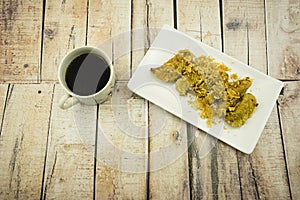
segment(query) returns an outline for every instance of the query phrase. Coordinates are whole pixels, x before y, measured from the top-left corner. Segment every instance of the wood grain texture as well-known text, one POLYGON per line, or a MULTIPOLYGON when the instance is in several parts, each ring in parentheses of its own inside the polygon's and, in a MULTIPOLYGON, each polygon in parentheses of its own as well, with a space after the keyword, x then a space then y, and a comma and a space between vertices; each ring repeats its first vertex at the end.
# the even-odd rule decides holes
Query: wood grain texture
POLYGON ((201 41, 215 48, 219 49, 222 44, 220 20, 220 14, 219 1, 217 0, 207 1, 209 0, 199 0, 195 1, 191 0, 187 1, 182 0, 178 0, 178 17, 177 22, 178 30, 182 31, 186 33, 192 37, 201 41))
POLYGON ((43 46, 43 62, 41 68, 41 80, 44 82, 57 82, 57 75, 58 67, 61 61, 66 54, 73 49, 85 45, 86 37, 86 30, 87 4, 87 0, 81 1, 61 1, 47 0, 46 2, 44 27, 43 34, 44 39, 43 46))
POLYGON ((150 104, 149 111, 150 119, 149 117, 150 148, 149 157, 150 161, 149 190, 149 195, 150 199, 189 199, 189 193, 190 195, 189 187, 188 164, 187 130, 186 123, 180 119, 168 113, 155 105, 150 104))
MULTIPOLYGON (((256 199, 265 198, 270 199, 277 197, 282 199, 289 196, 286 173, 284 165, 283 152, 281 141, 279 123, 277 117, 277 113, 273 112, 271 117, 264 131, 264 137, 261 138, 254 152, 248 156, 238 152, 238 160, 241 191, 242 197, 248 199, 256 199), (274 149, 270 147, 265 147, 270 143, 274 149), (279 175, 277 176, 272 176, 273 172, 279 175)), ((230 43, 231 47, 228 51, 228 45, 225 44, 225 52, 232 52, 232 56, 237 56, 239 60, 248 64, 267 74, 266 46, 264 26, 264 3, 260 1, 254 1, 250 2, 242 1, 224 1, 224 12, 224 39, 226 43, 230 43), (243 57, 239 57, 239 52, 242 52, 243 57), (238 4, 240 9, 235 10, 238 4), (244 32, 245 30, 245 34, 239 34, 244 32)))
POLYGON ((223 20, 224 36, 224 51, 228 54, 264 73, 267 73, 267 54, 266 45, 265 22, 265 15, 264 2, 259 0, 250 1, 232 0, 226 0, 223 2, 224 16, 223 20))
MULTIPOLYGON (((99 110, 97 150, 96 191, 96 198, 104 199, 111 198, 109 199, 121 198, 130 199, 135 198, 142 199, 146 199, 146 191, 147 151, 147 138, 141 139, 131 137, 128 133, 134 133, 130 128, 144 126, 147 121, 143 116, 146 115, 145 100, 136 101, 131 98, 131 94, 126 86, 126 81, 119 84, 113 94, 113 99, 117 101, 117 105, 112 106, 113 101, 108 102, 100 106, 99 110), (121 109, 122 113, 118 114, 115 109, 121 109), (117 117, 121 121, 115 121, 117 117), (131 111, 131 118, 128 118, 131 111), (127 106, 132 106, 127 110, 127 106), (138 124, 131 124, 133 122, 138 124)), ((98 46, 106 52, 111 57, 116 72, 117 80, 123 80, 127 81, 131 75, 130 50, 131 52, 131 1, 107 1, 93 0, 89 2, 88 45, 98 46)), ((148 134, 140 130, 136 134, 148 134)))
MULTIPOLYGON (((230 198, 235 199, 240 198, 240 192, 238 168, 238 164, 236 154, 236 150, 221 142, 218 142, 211 137, 206 135, 201 131, 197 130, 193 127, 190 127, 189 140, 194 140, 191 147, 190 146, 189 155, 192 198, 206 198, 211 199, 222 198, 230 198), (205 151, 208 155, 203 155, 205 151), (198 137, 194 138, 196 134, 198 137)), ((181 30, 187 30, 187 33, 197 39, 201 40, 217 49, 222 50, 221 26, 219 1, 192 1, 188 4, 178 1, 179 8, 178 9, 179 14, 178 23, 179 21, 178 28, 181 30), (200 30, 198 32, 194 30, 200 30)), ((224 10, 229 9, 226 4, 224 6, 224 10)), ((231 44, 227 44, 228 48, 233 48, 231 44)), ((226 34, 225 36, 230 40, 230 38, 226 34)))
MULTIPOLYGON (((150 163, 149 170, 150 168, 149 183, 149 198, 158 199, 188 199, 190 195, 188 169, 187 137, 186 123, 169 113, 164 111, 155 105, 149 103, 149 129, 150 149, 149 153, 150 163)), ((168 0, 159 1, 155 0, 146 0, 147 8, 147 15, 149 31, 148 34, 149 42, 152 43, 159 30, 165 23, 173 27, 174 21, 174 14, 173 5, 174 1, 168 0)))
MULTIPOLYGON (((266 45, 264 27, 264 3, 260 1, 244 2, 246 1, 224 1, 224 49, 227 54, 228 51, 231 55, 265 73, 267 73, 266 50, 266 45), (240 6, 236 10, 236 5, 240 6)), ((264 149, 265 145, 255 147, 258 149, 249 156, 239 153, 238 154, 239 175, 240 177, 241 193, 242 197, 248 199, 271 198, 279 192, 282 196, 281 197, 288 195, 286 181, 280 178, 279 179, 275 178, 272 181, 276 184, 271 187, 266 187, 267 183, 265 177, 271 176, 266 169, 263 174, 260 169, 271 167, 272 169, 269 173, 273 170, 284 177, 285 173, 283 159, 274 159, 273 156, 282 154, 282 148, 279 134, 278 137, 276 149, 276 154, 266 154, 265 151, 270 148, 264 149), (263 163, 262 160, 269 160, 269 163, 263 163), (284 187, 278 188, 281 183, 284 187), (282 166, 277 168, 275 166, 282 166)), ((267 137, 263 140, 267 144, 272 142, 274 138, 267 137)), ((266 134, 268 135, 272 133, 269 129, 265 129, 266 134)), ((277 120, 277 130, 280 131, 277 120)), ((275 118, 273 123, 276 124, 276 118, 275 118)), ((272 115, 276 117, 276 113, 272 115)))
POLYGON ((299 80, 300 76, 300 33, 300 4, 298 0, 284 0, 278 1, 266 0, 266 8, 267 22, 268 54, 269 67, 270 75, 277 78, 281 79, 294 80, 299 80))
POLYGON ((216 157, 213 150, 212 154, 213 158, 212 159, 212 165, 214 165, 217 170, 217 172, 212 171, 212 178, 216 176, 217 177, 213 179, 217 180, 218 186, 214 186, 212 187, 217 187, 216 191, 218 191, 218 197, 222 199, 232 198, 233 199, 240 199, 241 197, 241 191, 239 183, 239 178, 238 163, 236 154, 236 150, 224 143, 218 142, 218 145, 216 151, 216 157))
POLYGON ((0 72, 0 82, 37 82, 39 77, 40 58, 41 46, 41 37, 42 15, 43 2, 38 0, 30 1, 10 0, 12 1, 1 1, 0 4, 1 15, 0 20, 0 61, 1 65, 0 72))
POLYGON ((54 92, 51 115, 50 128, 49 130, 45 168, 45 174, 44 178, 42 199, 63 199, 67 197, 69 199, 93 199, 94 167, 94 158, 96 129, 96 106, 86 106, 78 104, 67 110, 60 109, 58 105, 59 100, 65 93, 65 92, 60 85, 55 85, 54 92))
POLYGON ((247 57, 247 61, 250 66, 266 74, 268 73, 267 66, 268 62, 267 61, 267 51, 266 44, 267 46, 265 26, 266 27, 264 2, 259 0, 254 0, 252 1, 244 1, 240 4, 243 5, 247 8, 246 13, 245 20, 247 32, 247 40, 248 46, 247 57))
POLYGON ((130 62, 131 38, 130 30, 131 28, 131 0, 121 1, 117 1, 89 0, 89 9, 88 32, 88 45, 97 46, 106 52, 108 56, 110 56, 113 62, 115 68, 116 74, 118 80, 128 80, 130 76, 130 62))
MULTIPOLYGON (((188 144, 190 144, 188 154, 190 186, 190 197, 193 199, 211 199, 218 198, 219 194, 218 189, 219 184, 218 182, 219 178, 217 157, 216 140, 212 137, 200 130, 188 124, 188 144)), ((178 14, 177 25, 178 29, 199 40, 215 48, 220 49, 221 47, 221 34, 219 1, 187 1, 189 2, 178 0, 178 14)))
POLYGON ((5 113, 5 107, 7 95, 7 91, 9 86, 8 84, 0 84, 0 135, 1 137, 1 133, 2 127, 3 117, 5 113))
POLYGON ((147 105, 145 100, 136 97, 127 88, 127 82, 118 82, 113 93, 111 100, 104 103, 99 106, 97 148, 96 189, 96 199, 146 199, 147 185, 146 176, 148 160, 148 140, 147 105))
POLYGON ((46 145, 51 105, 53 85, 45 85, 41 84, 37 85, 17 85, 19 84, 10 86, 7 102, 6 115, 4 119, 0 141, 0 199, 39 199, 42 182, 44 159, 46 149, 46 145))
POLYGON ((298 190, 300 183, 300 160, 299 145, 300 139, 299 132, 299 128, 298 126, 300 122, 299 117, 300 110, 299 109, 300 97, 299 93, 300 85, 300 81, 294 82, 287 82, 282 95, 279 99, 279 110, 282 128, 282 133, 284 144, 287 163, 287 168, 289 176, 290 186, 291 191, 293 199, 300 199, 300 191, 298 190))
MULTIPOLYGON (((152 104, 150 104, 150 110, 149 114, 150 126, 149 132, 150 140, 150 152, 149 156, 150 160, 149 189, 149 198, 158 199, 170 199, 174 198, 189 199, 189 193, 187 155, 186 124, 182 122, 182 121, 152 104), (160 123, 162 121, 165 123, 160 123)), ((172 1, 166 1, 162 2, 154 1, 146 1, 145 13, 137 12, 133 21, 135 26, 142 26, 140 21, 147 15, 147 26, 149 27, 148 44, 151 43, 161 27, 166 23, 172 26, 172 13, 170 9, 166 10, 164 5, 168 5, 169 8, 172 4, 172 1)), ((133 54, 133 61, 136 59, 138 64, 140 58, 137 54, 133 54)))
POLYGON ((153 42, 160 29, 166 24, 172 26, 174 25, 174 11, 173 9, 174 5, 174 1, 170 0, 164 0, 160 1, 156 0, 146 0, 146 4, 147 8, 146 10, 147 18, 147 26, 149 30, 147 37, 150 44, 153 42))
POLYGON ((225 53, 247 64, 248 57, 247 32, 247 9, 245 5, 242 5, 242 0, 224 0, 222 4, 223 18, 223 45, 224 43, 223 49, 225 53))
POLYGON ((149 29, 148 28, 148 23, 147 16, 148 18, 147 9, 147 1, 133 0, 132 3, 132 14, 131 25, 132 29, 131 46, 131 73, 133 74, 138 65, 141 61, 144 56, 150 45, 150 42, 147 37, 149 29))
MULTIPOLYGON (((263 134, 268 135, 261 138, 254 152, 248 156, 238 153, 240 183, 241 185, 242 197, 248 199, 271 198, 277 197, 282 198, 289 196, 284 165, 285 165, 282 153, 283 152, 281 142, 278 119, 276 120, 276 113, 273 112, 270 120, 271 126, 277 125, 277 129, 269 129, 267 124, 263 134), (269 151, 270 147, 266 148, 266 144, 274 143, 275 140, 277 142, 272 145, 276 146, 273 150, 269 151), (280 178, 271 176, 274 172, 278 173, 280 178), (274 139, 275 130, 277 130, 277 140, 274 139), (271 182, 275 184, 269 184, 266 180, 271 180, 271 182), (268 171, 269 167, 273 170, 268 171), (262 162, 266 160, 269 162, 262 162)), ((246 49, 243 45, 241 49, 238 42, 234 50, 239 51, 246 52, 246 57, 240 58, 241 61, 246 63, 267 74, 266 49, 266 45, 264 29, 264 6, 263 2, 257 1, 247 2, 243 1, 239 2, 233 2, 231 1, 224 4, 224 6, 228 5, 231 9, 237 4, 243 8, 238 11, 230 14, 238 17, 237 20, 233 21, 229 18, 229 22, 226 21, 226 13, 224 16, 225 31, 225 42, 228 37, 231 44, 235 44, 235 41, 247 41, 246 49), (246 35, 240 34, 234 32, 242 28, 246 29, 246 35)), ((227 52, 226 43, 225 45, 225 52, 227 52)))
POLYGON ((285 199, 290 198, 288 180, 285 164, 284 152, 282 146, 281 136, 278 118, 277 108, 274 108, 272 113, 267 123, 260 139, 254 151, 251 155, 246 155, 239 153, 239 162, 240 176, 242 188, 242 192, 243 198, 250 199, 285 199))
POLYGON ((214 199, 218 198, 218 177, 216 158, 216 147, 217 141, 212 137, 206 133, 192 126, 190 126, 188 130, 189 138, 188 136, 190 146, 189 147, 189 173, 190 183, 191 199, 214 199))

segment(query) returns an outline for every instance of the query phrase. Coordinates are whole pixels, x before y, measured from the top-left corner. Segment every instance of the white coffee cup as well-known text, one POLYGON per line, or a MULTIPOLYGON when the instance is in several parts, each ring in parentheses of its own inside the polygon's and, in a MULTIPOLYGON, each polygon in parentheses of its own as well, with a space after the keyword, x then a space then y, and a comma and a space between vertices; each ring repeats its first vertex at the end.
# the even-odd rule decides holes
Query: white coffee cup
POLYGON ((60 108, 65 109, 69 108, 78 103, 89 105, 94 105, 102 103, 107 100, 110 96, 114 86, 115 82, 115 75, 114 68, 110 59, 105 52, 100 49, 96 47, 87 46, 83 46, 75 49, 69 52, 62 60, 59 66, 58 73, 58 78, 59 82, 67 93, 60 99, 59 104, 60 108), (72 91, 68 86, 66 80, 66 73, 69 66, 74 59, 83 54, 87 54, 88 53, 95 54, 105 61, 110 69, 109 79, 103 88, 99 91, 87 96, 77 94, 72 91))

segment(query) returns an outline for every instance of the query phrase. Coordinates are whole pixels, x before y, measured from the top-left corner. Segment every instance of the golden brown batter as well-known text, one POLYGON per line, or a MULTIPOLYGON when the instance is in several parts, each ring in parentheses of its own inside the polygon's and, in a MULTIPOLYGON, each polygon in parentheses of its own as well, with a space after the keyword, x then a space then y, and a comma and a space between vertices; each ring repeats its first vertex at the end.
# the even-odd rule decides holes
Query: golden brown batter
POLYGON ((252 85, 252 80, 248 77, 239 79, 237 75, 235 74, 230 77, 230 79, 227 71, 231 70, 222 63, 218 63, 211 57, 202 56, 196 57, 188 50, 181 50, 173 57, 158 68, 152 68, 151 70, 157 78, 165 82, 176 82, 176 88, 180 95, 184 96, 191 90, 196 97, 193 103, 194 106, 202 111, 199 117, 207 119, 208 126, 210 126, 213 121, 213 116, 225 117, 225 121, 234 127, 241 127, 252 114, 255 110, 256 106, 258 105, 255 97, 251 94, 246 94, 247 89, 252 85))

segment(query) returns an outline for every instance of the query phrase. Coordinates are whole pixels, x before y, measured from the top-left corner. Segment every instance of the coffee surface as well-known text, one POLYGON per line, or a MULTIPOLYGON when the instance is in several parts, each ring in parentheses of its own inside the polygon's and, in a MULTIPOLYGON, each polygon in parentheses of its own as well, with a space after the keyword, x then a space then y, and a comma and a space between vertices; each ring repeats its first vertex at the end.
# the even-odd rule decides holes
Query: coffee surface
POLYGON ((96 93, 103 89, 108 82, 110 77, 110 68, 108 64, 104 59, 97 55, 93 53, 87 53, 80 55, 73 60, 69 65, 66 72, 65 78, 67 85, 71 91, 78 95, 85 96, 91 95, 96 93))

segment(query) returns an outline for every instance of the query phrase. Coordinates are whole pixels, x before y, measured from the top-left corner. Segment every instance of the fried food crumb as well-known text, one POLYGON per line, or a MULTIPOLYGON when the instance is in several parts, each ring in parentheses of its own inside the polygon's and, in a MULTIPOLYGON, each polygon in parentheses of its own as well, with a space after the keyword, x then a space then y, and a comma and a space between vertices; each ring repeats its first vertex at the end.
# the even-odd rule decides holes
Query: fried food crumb
POLYGON ((236 80, 238 79, 238 75, 235 73, 231 75, 231 79, 236 80))

